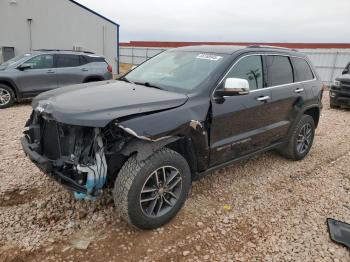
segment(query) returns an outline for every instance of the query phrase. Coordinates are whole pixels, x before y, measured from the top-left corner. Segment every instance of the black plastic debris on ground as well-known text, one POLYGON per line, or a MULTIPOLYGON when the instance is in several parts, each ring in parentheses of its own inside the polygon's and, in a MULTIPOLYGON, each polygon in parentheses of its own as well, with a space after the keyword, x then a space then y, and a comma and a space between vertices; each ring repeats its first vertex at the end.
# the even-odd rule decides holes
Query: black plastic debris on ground
POLYGON ((327 223, 330 236, 331 239, 335 242, 343 245, 349 248, 350 248, 350 224, 349 224, 339 221, 329 218, 327 218, 327 223))

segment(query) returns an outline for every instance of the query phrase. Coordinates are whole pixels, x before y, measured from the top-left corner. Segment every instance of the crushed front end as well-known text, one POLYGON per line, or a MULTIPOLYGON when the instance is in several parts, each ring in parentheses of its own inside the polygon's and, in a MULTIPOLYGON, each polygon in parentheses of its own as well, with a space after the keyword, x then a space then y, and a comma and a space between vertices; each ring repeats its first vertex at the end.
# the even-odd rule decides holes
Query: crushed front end
POLYGON ((106 183, 108 167, 105 152, 104 137, 100 128, 86 127, 76 126, 63 124, 58 122, 46 115, 34 110, 26 125, 26 129, 21 140, 23 149, 29 157, 39 168, 72 191, 74 191, 77 198, 85 198, 92 199, 96 197, 106 183))

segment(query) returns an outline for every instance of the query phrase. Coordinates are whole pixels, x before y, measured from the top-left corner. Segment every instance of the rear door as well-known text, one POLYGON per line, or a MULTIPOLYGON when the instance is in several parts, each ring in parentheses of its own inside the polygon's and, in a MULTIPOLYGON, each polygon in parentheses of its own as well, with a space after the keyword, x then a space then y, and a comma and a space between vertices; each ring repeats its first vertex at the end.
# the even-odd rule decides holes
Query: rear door
POLYGON ((297 86, 294 90, 295 94, 299 97, 303 99, 303 101, 309 100, 315 97, 318 97, 319 87, 320 89, 320 83, 317 81, 316 76, 311 68, 310 64, 307 60, 301 57, 291 57, 292 62, 294 70, 294 80, 297 86))
POLYGON ((79 55, 71 54, 57 54, 56 57, 57 74, 58 84, 59 87, 69 85, 82 83, 86 77, 85 68, 81 66, 81 62, 80 57, 79 55))
POLYGON ((271 102, 275 113, 271 116, 276 124, 280 126, 277 134, 276 132, 276 138, 283 140, 287 136, 290 126, 294 121, 305 102, 307 95, 307 91, 302 82, 296 79, 295 69, 293 66, 291 57, 287 55, 269 55, 265 56, 267 71, 267 84, 272 93, 272 98, 271 102))
POLYGON ((245 155, 269 145, 273 139, 274 128, 271 118, 272 111, 271 108, 271 90, 264 88, 265 84, 262 55, 246 55, 239 59, 232 67, 224 78, 218 89, 223 88, 224 83, 226 78, 240 78, 248 80, 251 90, 249 94, 236 96, 226 97, 222 99, 215 99, 215 91, 212 103, 212 122, 210 130, 210 146, 211 148, 210 161, 211 166, 245 155))
POLYGON ((24 96, 30 96, 40 92, 46 91, 52 89, 57 88, 57 81, 56 68, 54 68, 54 60, 53 55, 49 54, 42 54, 44 55, 39 55, 29 59, 23 63, 30 66, 30 68, 18 72, 17 80, 19 84, 21 90, 24 94, 24 96))

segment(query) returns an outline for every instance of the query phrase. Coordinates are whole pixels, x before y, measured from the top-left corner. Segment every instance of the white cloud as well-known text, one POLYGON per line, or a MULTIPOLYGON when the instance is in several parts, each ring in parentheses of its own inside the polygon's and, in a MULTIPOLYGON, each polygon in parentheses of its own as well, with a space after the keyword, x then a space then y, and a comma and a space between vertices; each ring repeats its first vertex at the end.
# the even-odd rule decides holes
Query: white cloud
POLYGON ((349 16, 350 0, 239 0, 189 0, 185 1, 153 0, 120 0, 116 1, 98 0, 79 0, 77 1, 117 22, 121 25, 121 41, 133 40, 178 41, 211 41, 274 42, 350 42, 350 20, 349 16))

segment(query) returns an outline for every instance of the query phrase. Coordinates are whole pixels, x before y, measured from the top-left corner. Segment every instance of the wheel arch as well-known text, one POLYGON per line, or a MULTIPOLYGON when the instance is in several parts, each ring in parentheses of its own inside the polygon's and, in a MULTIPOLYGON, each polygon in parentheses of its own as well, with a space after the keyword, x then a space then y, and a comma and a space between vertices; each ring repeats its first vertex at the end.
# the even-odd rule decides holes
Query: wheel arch
POLYGON ((316 106, 311 106, 313 107, 310 107, 305 110, 304 110, 303 114, 309 115, 313 118, 315 125, 315 127, 316 129, 319 123, 320 113, 320 108, 316 106))
POLYGON ((102 81, 104 80, 103 77, 96 75, 90 75, 92 76, 87 76, 83 81, 83 83, 93 82, 98 81, 102 81))
POLYGON ((168 148, 180 154, 187 162, 190 168, 192 174, 196 173, 198 169, 197 158, 192 140, 193 139, 177 136, 169 137, 156 141, 148 141, 137 138, 135 138, 128 143, 120 152, 123 155, 129 157, 136 155, 136 159, 139 161, 143 161, 150 157, 153 153, 163 148, 168 148))
POLYGON ((13 81, 9 79, 4 78, 0 78, 0 84, 6 85, 6 86, 10 87, 13 91, 15 95, 16 100, 20 99, 21 98, 20 93, 17 87, 13 81))

